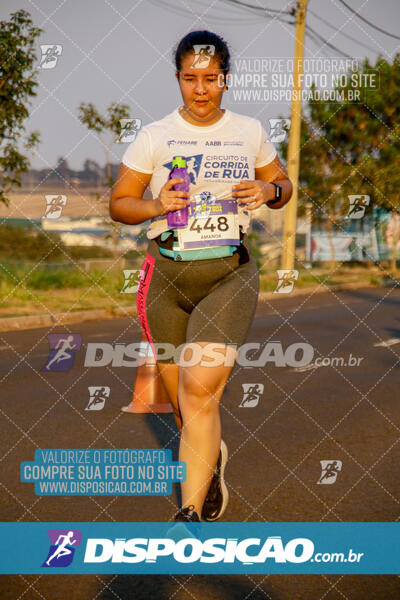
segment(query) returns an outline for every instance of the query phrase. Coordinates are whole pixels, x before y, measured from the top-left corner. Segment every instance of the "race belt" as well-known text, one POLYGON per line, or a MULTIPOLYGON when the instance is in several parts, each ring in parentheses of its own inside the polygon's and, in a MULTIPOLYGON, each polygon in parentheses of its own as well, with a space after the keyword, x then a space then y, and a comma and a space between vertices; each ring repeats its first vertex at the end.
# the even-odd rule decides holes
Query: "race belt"
POLYGON ((159 250, 161 254, 176 261, 189 261, 210 259, 228 257, 233 255, 238 246, 228 245, 219 246, 200 249, 184 250, 168 249, 160 246, 159 250))

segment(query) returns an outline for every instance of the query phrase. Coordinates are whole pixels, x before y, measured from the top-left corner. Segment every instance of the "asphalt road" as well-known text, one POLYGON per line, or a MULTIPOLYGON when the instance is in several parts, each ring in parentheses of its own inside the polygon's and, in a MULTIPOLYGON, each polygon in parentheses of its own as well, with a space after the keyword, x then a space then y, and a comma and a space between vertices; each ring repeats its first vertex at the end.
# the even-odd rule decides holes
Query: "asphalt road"
MULTIPOLYGON (((311 364, 302 370, 291 366, 235 367, 223 396, 221 412, 224 438, 231 453, 226 474, 231 500, 223 521, 396 521, 399 516, 399 430, 400 290, 370 288, 358 290, 260 301, 248 342, 280 342, 284 350, 293 343, 310 343, 315 353, 311 364), (343 467, 332 485, 319 485, 322 460, 341 461, 343 467), (264 391, 255 407, 242 407, 243 383, 264 384, 264 391), (357 360, 358 366, 316 366, 316 358, 343 358, 347 364, 350 353, 357 360)), ((84 358, 88 342, 129 343, 141 339, 136 319, 118 319, 110 321, 84 323, 56 329, 52 333, 80 333, 83 345, 68 373, 40 372, 48 355, 47 329, 0 333, 2 499, 0 517, 2 521, 160 521, 171 519, 176 509, 177 490, 169 497, 36 497, 31 484, 19 482, 19 462, 33 459, 35 448, 173 448, 175 459, 178 441, 172 415, 126 415, 119 410, 130 401, 136 369, 123 367, 84 368, 84 358), (102 411, 84 411, 89 399, 88 386, 110 386, 111 392, 102 411)), ((238 600, 250 599, 301 600, 394 600, 400 598, 400 579, 394 576, 245 576, 54 576, 1 576, 1 599, 86 599, 155 599, 238 600)))

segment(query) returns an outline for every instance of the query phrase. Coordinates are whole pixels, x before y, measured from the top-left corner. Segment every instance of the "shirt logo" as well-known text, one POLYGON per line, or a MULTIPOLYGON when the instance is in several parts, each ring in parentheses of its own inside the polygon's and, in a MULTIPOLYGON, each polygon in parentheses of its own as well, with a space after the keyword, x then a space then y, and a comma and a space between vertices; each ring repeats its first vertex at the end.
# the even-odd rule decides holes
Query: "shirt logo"
POLYGON ((176 145, 193 145, 193 146, 197 145, 197 140, 179 140, 171 139, 166 141, 169 148, 170 147, 176 145))
MULTIPOLYGON (((190 178, 192 184, 196 184, 202 162, 203 154, 197 154, 199 155, 186 156, 186 168, 189 174, 190 178)), ((172 169, 172 161, 163 164, 163 166, 167 168, 170 172, 172 169)))

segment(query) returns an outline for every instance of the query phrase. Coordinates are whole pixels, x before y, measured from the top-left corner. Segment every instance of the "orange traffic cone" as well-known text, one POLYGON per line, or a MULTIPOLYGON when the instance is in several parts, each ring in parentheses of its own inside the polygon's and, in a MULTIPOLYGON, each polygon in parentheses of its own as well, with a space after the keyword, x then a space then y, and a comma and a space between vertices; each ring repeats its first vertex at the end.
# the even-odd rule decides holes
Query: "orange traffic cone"
POLYGON ((147 340, 146 336, 142 332, 141 345, 144 348, 142 354, 145 358, 144 364, 137 367, 132 399, 130 404, 121 408, 122 412, 135 413, 171 413, 173 410, 169 398, 158 370, 156 361, 153 354, 150 343, 147 340))

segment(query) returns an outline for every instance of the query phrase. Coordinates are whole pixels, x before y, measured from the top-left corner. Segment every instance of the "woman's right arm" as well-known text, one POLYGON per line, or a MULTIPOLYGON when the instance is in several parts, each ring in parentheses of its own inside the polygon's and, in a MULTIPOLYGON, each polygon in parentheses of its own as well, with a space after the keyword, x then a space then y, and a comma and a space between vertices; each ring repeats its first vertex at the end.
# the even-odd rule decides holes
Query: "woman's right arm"
POLYGON ((127 224, 138 224, 160 215, 165 215, 168 211, 183 208, 190 202, 184 199, 189 196, 185 192, 175 191, 171 189, 176 183, 184 181, 181 179, 171 179, 161 188, 159 196, 154 199, 142 199, 144 192, 151 179, 152 175, 133 170, 122 163, 120 169, 117 179, 112 191, 109 204, 110 216, 115 221, 127 224))
POLYGON ((123 164, 121 164, 117 179, 112 191, 109 205, 110 215, 113 220, 128 224, 139 224, 158 215, 155 200, 144 200, 142 196, 151 179, 152 175, 139 172, 132 169, 123 164))

